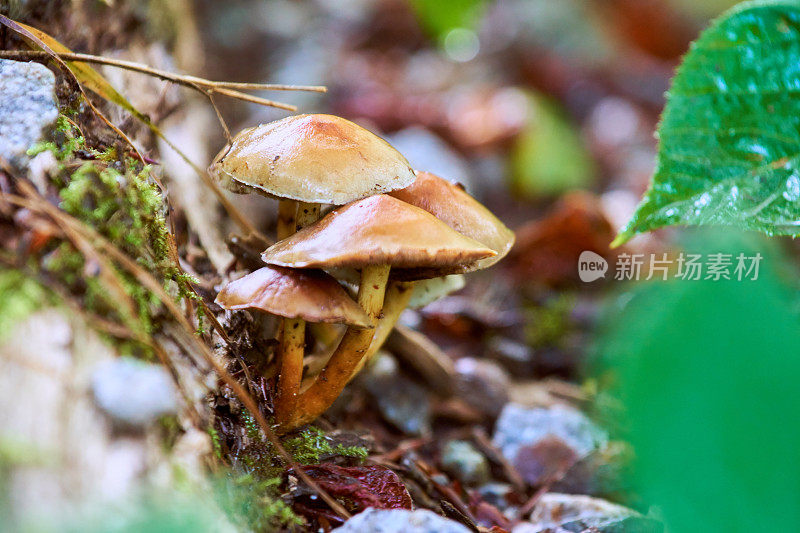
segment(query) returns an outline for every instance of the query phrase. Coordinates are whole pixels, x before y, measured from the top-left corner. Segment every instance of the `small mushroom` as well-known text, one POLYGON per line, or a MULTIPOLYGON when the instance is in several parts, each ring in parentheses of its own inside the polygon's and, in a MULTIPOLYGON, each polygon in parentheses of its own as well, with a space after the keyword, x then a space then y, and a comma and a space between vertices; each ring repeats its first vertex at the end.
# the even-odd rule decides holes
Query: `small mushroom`
POLYGON ((406 306, 420 307, 462 287, 464 283, 463 277, 452 273, 457 272, 470 272, 486 268, 494 264, 508 253, 515 241, 515 234, 484 206, 465 192, 462 187, 428 172, 416 171, 417 178, 414 183, 405 189, 393 191, 391 196, 429 212, 458 232, 471 238, 494 250, 496 254, 481 260, 449 268, 395 270, 393 276, 402 280, 436 277, 414 282, 394 280, 387 289, 381 321, 377 325, 372 345, 363 361, 368 361, 378 350, 390 333, 406 306), (438 277, 444 274, 452 274, 445 277, 438 277))
MULTIPOLYGON (((321 203, 340 205, 372 195, 406 187, 414 181, 415 176, 406 159, 383 139, 352 122, 336 116, 320 114, 308 114, 294 116, 245 130, 236 135, 229 146, 220 151, 209 168, 209 172, 229 190, 239 193, 254 192, 279 199, 277 231, 277 240, 283 239, 317 220, 321 203)), ((302 361, 287 361, 288 356, 297 357, 298 352, 289 346, 289 335, 281 335, 282 364, 292 368, 302 365, 302 361)), ((279 396, 290 397, 301 385, 284 379, 279 382, 279 396)), ((283 331, 290 327, 303 330, 296 320, 282 324, 283 331)))
POLYGON ((321 271, 312 269, 293 269, 268 265, 229 283, 219 292, 215 302, 227 310, 256 309, 268 313, 289 318, 299 318, 310 322, 341 323, 366 328, 371 327, 371 320, 334 278, 321 271))
POLYGON ((336 116, 321 114, 306 114, 293 116, 242 131, 234 138, 230 147, 220 151, 209 169, 222 182, 233 188, 243 187, 272 197, 290 199, 308 203, 342 205, 361 198, 409 186, 416 178, 406 159, 382 138, 352 122, 336 116))
MULTIPOLYGON (((417 269, 432 272, 439 268, 450 268, 495 255, 494 251, 457 232, 426 211, 386 195, 382 194, 357 201, 333 211, 317 222, 268 248, 262 255, 262 259, 269 264, 296 268, 356 268, 361 270, 358 298, 359 303, 370 318, 376 319, 381 312, 387 283, 391 268, 417 269)), ((374 331, 349 327, 327 364, 316 380, 299 398, 297 412, 285 429, 291 429, 314 419, 326 410, 340 393, 370 346, 374 331)))
POLYGON ((347 294, 334 278, 318 270, 298 270, 274 266, 266 266, 228 284, 217 294, 216 303, 228 310, 255 309, 287 318, 283 330, 281 371, 278 384, 278 397, 276 401, 276 418, 280 421, 288 419, 295 406, 302 376, 305 335, 305 321, 313 322, 342 323, 361 328, 370 327, 371 319, 347 294))
POLYGON ((385 194, 380 194, 351 203, 335 210, 310 226, 271 246, 262 253, 262 260, 269 264, 294 268, 319 268, 323 269, 346 268, 362 269, 367 265, 375 266, 386 265, 402 269, 425 269, 436 277, 438 268, 452 268, 459 265, 471 264, 483 258, 492 256, 497 253, 477 241, 461 234, 428 212, 385 194))
POLYGON ((465 273, 487 268, 502 259, 511 249, 515 241, 515 233, 507 227, 488 209, 468 194, 461 186, 425 171, 416 171, 417 178, 409 187, 391 192, 391 196, 429 212, 455 230, 479 242, 495 251, 495 255, 473 263, 455 268, 451 273, 465 273))

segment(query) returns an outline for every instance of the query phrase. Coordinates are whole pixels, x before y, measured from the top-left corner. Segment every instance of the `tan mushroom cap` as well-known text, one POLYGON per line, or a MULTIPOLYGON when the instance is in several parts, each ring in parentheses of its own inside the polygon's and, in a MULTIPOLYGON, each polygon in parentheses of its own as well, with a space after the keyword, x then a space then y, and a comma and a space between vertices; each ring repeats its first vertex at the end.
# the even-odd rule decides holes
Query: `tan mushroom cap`
POLYGON ((495 251, 496 255, 476 262, 459 271, 468 272, 489 267, 504 257, 511 249, 515 241, 515 234, 484 206, 464 191, 462 187, 428 172, 416 171, 417 179, 407 188, 390 192, 391 196, 429 212, 455 230, 481 243, 495 251))
POLYGON ((290 318, 299 318, 311 322, 327 322, 342 323, 362 327, 372 327, 370 319, 357 303, 349 297, 345 291, 332 277, 318 270, 297 270, 273 266, 267 266, 229 283, 220 291, 216 299, 216 303, 228 310, 247 309, 257 309, 272 314, 290 318))
POLYGON ((399 268, 423 268, 427 269, 448 268, 492 256, 495 252, 476 241, 458 233, 426 211, 386 195, 376 195, 336 209, 314 224, 271 246, 261 255, 265 263, 298 268, 336 268, 343 267, 360 268, 370 265, 388 265, 399 268))
POLYGON ((320 114, 308 114, 294 116, 245 130, 236 135, 229 150, 223 149, 208 169, 222 183, 235 192, 249 188, 270 196, 307 202, 341 205, 372 195, 406 187, 414 181, 415 175, 408 162, 398 151, 378 136, 352 122, 336 116, 320 114))

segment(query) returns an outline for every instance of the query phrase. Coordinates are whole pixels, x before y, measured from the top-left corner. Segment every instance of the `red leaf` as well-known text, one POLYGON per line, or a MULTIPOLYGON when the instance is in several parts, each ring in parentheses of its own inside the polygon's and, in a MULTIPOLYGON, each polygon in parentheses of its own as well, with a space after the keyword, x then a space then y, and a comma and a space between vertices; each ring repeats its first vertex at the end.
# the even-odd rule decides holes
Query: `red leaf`
POLYGON ((348 510, 356 512, 372 507, 380 509, 412 509, 412 500, 405 486, 396 473, 386 467, 375 465, 351 467, 342 467, 332 464, 326 463, 317 465, 308 465, 303 467, 307 474, 332 496, 341 501, 348 510))

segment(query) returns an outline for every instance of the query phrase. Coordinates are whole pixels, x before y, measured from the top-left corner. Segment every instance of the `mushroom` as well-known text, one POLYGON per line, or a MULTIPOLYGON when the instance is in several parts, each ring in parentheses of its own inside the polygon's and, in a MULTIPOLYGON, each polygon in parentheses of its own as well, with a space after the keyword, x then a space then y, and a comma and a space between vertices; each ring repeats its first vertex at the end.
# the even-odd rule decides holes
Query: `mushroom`
POLYGON ((392 196, 429 212, 455 230, 481 243, 495 251, 495 255, 473 263, 452 268, 450 273, 465 273, 487 268, 502 259, 511 249, 515 240, 515 233, 504 225, 492 212, 471 196, 460 186, 426 171, 416 171, 417 179, 408 187, 388 193, 392 196))
POLYGON ((473 239, 494 250, 497 254, 475 262, 462 264, 449 268, 395 270, 395 277, 407 280, 437 276, 423 281, 393 281, 387 289, 382 316, 377 326, 373 341, 363 362, 368 361, 382 345, 406 307, 421 307, 449 293, 459 289, 464 285, 464 278, 452 272, 470 272, 486 268, 494 264, 506 255, 514 244, 515 234, 484 206, 468 194, 463 188, 429 172, 416 171, 417 179, 409 187, 391 192, 391 196, 429 212, 458 232, 473 239), (445 277, 438 277, 444 274, 453 274, 445 277))
POLYGON ((283 357, 276 402, 276 419, 280 422, 288 419, 296 404, 298 389, 286 386, 286 382, 299 384, 302 378, 304 343, 304 321, 315 322, 342 323, 361 328, 370 327, 371 319, 347 294, 334 278, 319 270, 298 270, 274 266, 266 266, 228 284, 217 294, 216 303, 227 310, 255 309, 272 314, 286 317, 283 335, 283 357))
MULTIPOLYGON (((428 272, 470 263, 495 255, 494 251, 454 230, 428 212, 387 195, 381 194, 351 203, 333 211, 317 222, 268 248, 261 257, 268 264, 296 268, 356 268, 362 270, 358 293, 358 302, 370 318, 376 319, 381 311, 391 268, 412 269, 428 272)), ((284 430, 300 426, 322 414, 338 396, 370 346, 374 330, 348 328, 325 368, 307 390, 301 393, 296 412, 284 430)))
MULTIPOLYGON (((279 199, 277 233, 278 241, 317 220, 321 203, 340 205, 375 194, 409 186, 416 178, 406 159, 383 139, 352 122, 336 116, 320 114, 307 114, 294 116, 245 130, 236 135, 229 146, 219 152, 208 171, 228 189, 238 193, 254 192, 279 199)), ((281 336, 282 375, 301 365, 304 349, 297 351, 296 341, 304 338, 305 323, 298 319, 284 321, 283 330, 292 332, 281 336)), ((300 384, 284 378, 278 381, 279 396, 291 397, 297 394, 300 384)))
POLYGON ((220 151, 209 170, 229 188, 236 190, 256 190, 267 196, 309 203, 342 205, 368 196, 406 187, 414 181, 415 176, 406 159, 382 138, 352 122, 337 116, 320 114, 304 114, 290 117, 244 130, 233 139, 230 147, 220 151))

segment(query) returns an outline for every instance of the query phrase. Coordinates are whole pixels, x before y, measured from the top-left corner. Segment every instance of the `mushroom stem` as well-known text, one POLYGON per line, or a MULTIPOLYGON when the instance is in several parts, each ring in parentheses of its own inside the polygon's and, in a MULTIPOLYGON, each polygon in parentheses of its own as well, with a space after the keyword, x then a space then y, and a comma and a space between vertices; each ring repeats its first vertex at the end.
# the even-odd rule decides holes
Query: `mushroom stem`
MULTIPOLYGON (((277 386, 277 392, 274 401, 276 420, 287 419, 294 410, 299 390, 299 383, 302 378, 305 328, 300 326, 295 319, 283 319, 279 324, 277 335, 280 340, 280 369, 277 386)), ((282 240, 292 235, 296 230, 295 216, 297 209, 297 202, 293 200, 281 199, 278 204, 276 231, 277 240, 282 240)))
POLYGON ((277 227, 277 240, 281 240, 290 236, 296 232, 295 219, 297 208, 297 201, 286 199, 281 199, 278 204, 277 227))
MULTIPOLYGON (((309 422, 324 413, 340 394, 352 375, 354 370, 369 349, 375 330, 348 327, 337 348, 323 370, 311 386, 298 397, 297 410, 289 423, 281 428, 285 432, 309 422)), ((358 297, 358 302, 371 319, 376 319, 381 312, 390 269, 390 265, 373 265, 362 268, 358 297)))
POLYGON ((291 419, 292 414, 296 409, 300 385, 303 373, 303 363, 305 348, 305 321, 301 319, 284 319, 282 326, 281 349, 281 365, 277 388, 277 394, 274 402, 276 421, 282 424, 291 419))
POLYGON ((297 231, 315 222, 319 218, 320 208, 320 204, 314 203, 298 202, 296 218, 296 231, 297 231))
MULTIPOLYGON (((296 410, 303 372, 305 349, 305 338, 306 324, 304 320, 295 318, 285 318, 282 325, 281 342, 281 368, 278 380, 275 402, 275 409, 276 421, 280 424, 284 424, 289 421, 296 410)), ((293 234, 298 230, 316 221, 319 215, 319 204, 282 200, 279 204, 278 223, 278 240, 285 238, 293 234)))
POLYGON ((414 281, 408 282, 394 281, 389 283, 387 287, 380 319, 376 325, 375 332, 369 347, 363 358, 355 368, 351 378, 355 376, 365 365, 369 363, 384 343, 393 329, 403 311, 407 307, 413 292, 414 285, 414 281))

